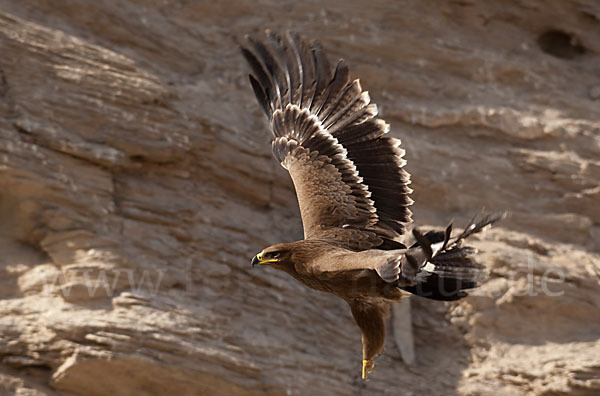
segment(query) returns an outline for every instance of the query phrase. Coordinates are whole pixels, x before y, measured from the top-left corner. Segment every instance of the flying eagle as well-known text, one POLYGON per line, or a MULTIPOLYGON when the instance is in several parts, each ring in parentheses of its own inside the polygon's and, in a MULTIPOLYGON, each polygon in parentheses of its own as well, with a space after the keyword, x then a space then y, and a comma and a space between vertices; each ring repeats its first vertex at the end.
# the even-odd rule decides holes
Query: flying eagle
POLYGON ((469 224, 462 233, 453 237, 451 224, 445 231, 422 234, 415 228, 412 232, 417 241, 409 248, 399 241, 411 222, 410 175, 402 168, 406 163, 399 139, 389 136, 389 125, 377 116, 377 106, 371 103, 367 91, 363 91, 358 79, 352 80, 344 60, 339 61, 333 72, 319 43, 303 41, 297 34, 288 32, 283 36, 267 31, 263 39, 247 37, 241 51, 253 71, 249 78, 257 100, 266 114, 274 136, 272 147, 274 156, 291 175, 298 199, 304 231, 304 240, 278 244, 265 248, 252 259, 252 265, 267 265, 286 272, 310 288, 334 294, 347 302, 362 333, 362 379, 374 370, 373 358, 383 350, 385 334, 384 318, 388 315, 389 302, 400 300, 407 292, 434 300, 451 301, 467 296, 463 289, 475 288, 485 273, 485 268, 472 259, 476 249, 461 245, 464 239, 498 220, 500 216, 486 216, 469 224))

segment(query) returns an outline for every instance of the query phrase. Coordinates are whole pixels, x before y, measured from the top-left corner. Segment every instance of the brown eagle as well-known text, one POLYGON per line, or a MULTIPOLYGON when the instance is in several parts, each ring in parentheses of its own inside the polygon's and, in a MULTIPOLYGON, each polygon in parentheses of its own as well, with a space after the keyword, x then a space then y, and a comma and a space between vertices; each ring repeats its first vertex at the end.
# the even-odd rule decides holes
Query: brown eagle
POLYGON ((473 260, 475 249, 462 245, 463 240, 497 220, 500 216, 486 216, 477 221, 473 220, 459 236, 451 236, 451 225, 442 232, 431 231, 425 234, 413 229, 416 242, 409 248, 399 241, 411 221, 410 175, 403 169, 405 162, 399 140, 388 135, 389 125, 377 116, 377 109, 358 81, 350 79, 349 70, 343 60, 339 61, 333 72, 319 43, 303 41, 297 34, 288 32, 283 36, 267 31, 263 40, 247 37, 241 51, 253 71, 249 78, 257 99, 267 116, 274 136, 272 147, 274 156, 291 175, 298 199, 304 231, 304 240, 267 247, 252 259, 252 265, 267 265, 286 272, 310 288, 334 294, 347 302, 362 333, 363 354, 362 379, 373 370, 373 358, 383 350, 385 334, 384 319, 387 315, 389 302, 397 301, 408 293, 436 300, 451 301, 467 296, 463 290, 475 287, 486 272, 484 267, 473 260))

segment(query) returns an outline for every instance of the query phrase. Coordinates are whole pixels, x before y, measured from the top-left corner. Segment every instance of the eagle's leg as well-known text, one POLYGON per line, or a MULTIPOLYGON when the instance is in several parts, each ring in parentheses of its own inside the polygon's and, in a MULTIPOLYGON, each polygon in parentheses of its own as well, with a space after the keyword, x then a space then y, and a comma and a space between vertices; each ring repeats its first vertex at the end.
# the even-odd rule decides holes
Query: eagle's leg
POLYGON ((373 360, 364 360, 363 358, 362 375, 362 379, 365 380, 367 379, 367 374, 369 373, 373 373, 374 368, 374 364, 373 360))
POLYGON ((362 334, 363 355, 362 374, 362 379, 366 379, 368 374, 373 372, 374 363, 373 358, 382 351, 385 339, 385 327, 384 318, 388 313, 389 307, 387 303, 380 301, 365 299, 355 299, 347 302, 349 302, 353 316, 361 330, 362 334))

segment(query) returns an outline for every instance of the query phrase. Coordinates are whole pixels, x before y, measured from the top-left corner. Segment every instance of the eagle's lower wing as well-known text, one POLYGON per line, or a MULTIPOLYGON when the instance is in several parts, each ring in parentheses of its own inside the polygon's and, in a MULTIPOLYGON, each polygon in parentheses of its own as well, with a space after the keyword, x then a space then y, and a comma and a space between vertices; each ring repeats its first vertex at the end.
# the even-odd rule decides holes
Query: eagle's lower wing
POLYGON ((374 241, 372 247, 401 235, 411 221, 409 174, 402 169, 405 162, 399 140, 386 135, 389 129, 388 124, 378 118, 376 105, 370 103, 368 92, 362 90, 358 80, 350 81, 348 68, 343 61, 339 62, 332 77, 330 67, 318 43, 305 43, 297 35, 289 34, 284 38, 268 32, 264 42, 249 38, 242 51, 253 70, 250 80, 258 100, 268 117, 274 134, 273 154, 290 173, 296 189, 306 238, 334 238, 340 242, 349 239, 349 234, 358 231, 372 236, 362 237, 374 241))
POLYGON ((418 272, 420 263, 407 260, 407 249, 385 250, 376 249, 352 252, 345 249, 333 250, 324 255, 320 255, 314 260, 304 261, 295 265, 295 268, 298 273, 308 276, 315 276, 321 279, 330 279, 335 277, 346 276, 356 279, 369 275, 366 273, 361 273, 365 270, 370 270, 375 271, 382 280, 388 283, 393 283, 400 280, 403 284, 411 284, 415 279, 416 273, 418 272))

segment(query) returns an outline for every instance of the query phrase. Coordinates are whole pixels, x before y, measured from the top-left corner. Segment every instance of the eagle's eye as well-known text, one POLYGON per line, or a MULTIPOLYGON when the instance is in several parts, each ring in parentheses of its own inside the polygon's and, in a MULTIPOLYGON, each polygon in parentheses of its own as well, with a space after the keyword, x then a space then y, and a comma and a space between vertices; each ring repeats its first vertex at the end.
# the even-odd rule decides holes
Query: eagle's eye
POLYGON ((280 252, 267 252, 262 256, 266 259, 274 259, 279 257, 280 256, 280 252))

